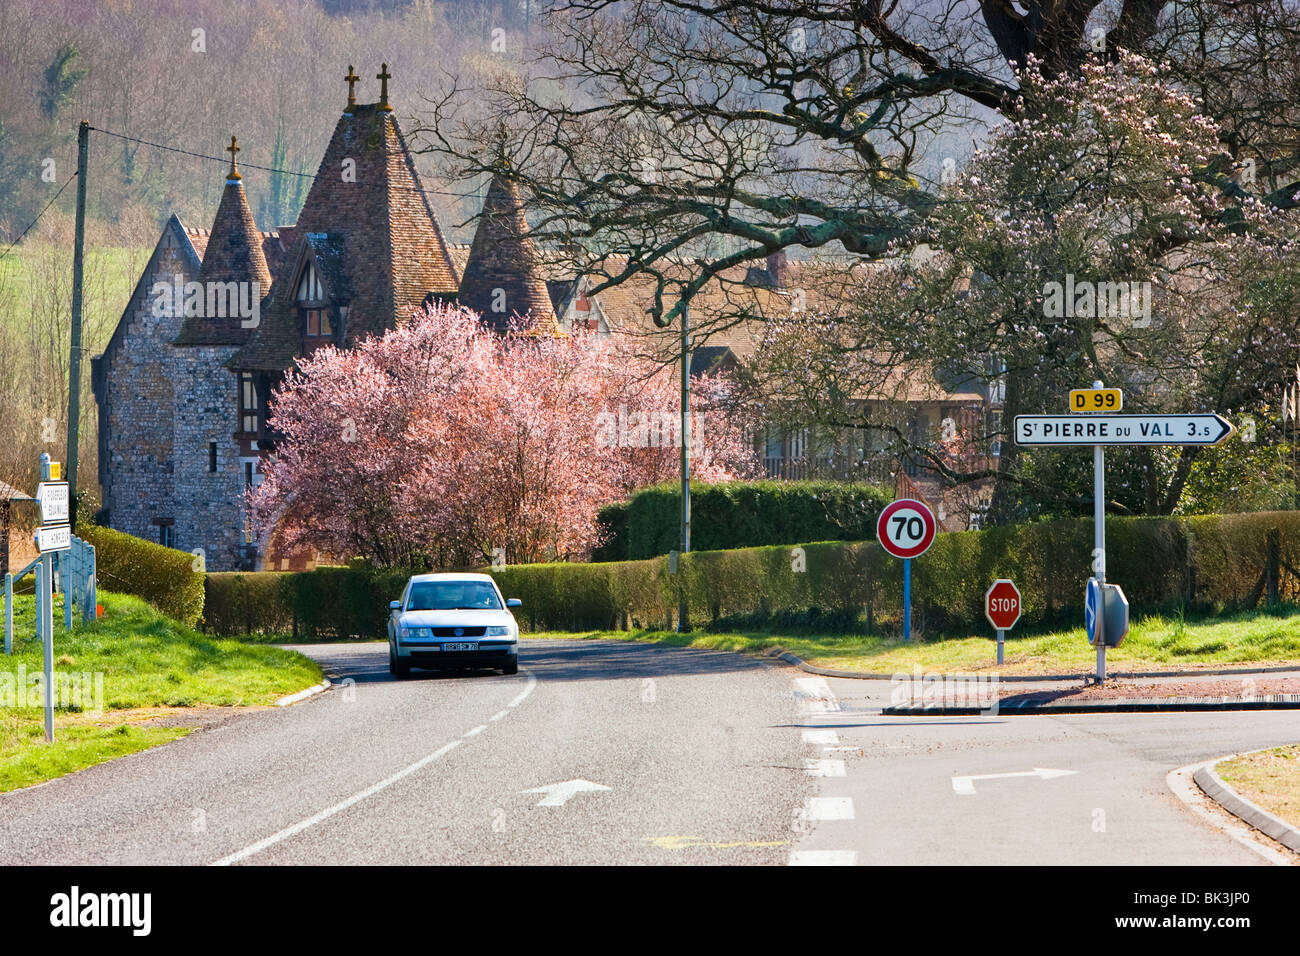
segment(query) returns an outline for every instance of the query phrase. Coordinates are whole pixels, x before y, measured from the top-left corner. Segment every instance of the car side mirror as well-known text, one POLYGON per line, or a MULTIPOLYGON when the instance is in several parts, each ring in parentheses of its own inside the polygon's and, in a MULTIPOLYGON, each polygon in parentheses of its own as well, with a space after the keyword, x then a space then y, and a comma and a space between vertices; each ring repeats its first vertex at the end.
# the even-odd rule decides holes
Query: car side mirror
POLYGON ((512 598, 507 600, 507 608, 518 608, 522 606, 522 601, 516 598, 512 598))
POLYGON ((395 600, 390 602, 390 610, 400 610, 401 606, 401 601, 395 600))

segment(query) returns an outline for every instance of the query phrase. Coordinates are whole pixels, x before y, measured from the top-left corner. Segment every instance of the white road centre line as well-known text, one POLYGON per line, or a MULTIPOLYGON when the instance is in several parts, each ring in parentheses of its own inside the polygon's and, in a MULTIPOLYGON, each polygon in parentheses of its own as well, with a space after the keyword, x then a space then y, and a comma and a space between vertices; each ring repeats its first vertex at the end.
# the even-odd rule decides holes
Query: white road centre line
POLYGON ((791 851, 789 866, 857 866, 857 851, 832 851, 791 851))
POLYGON ((805 768, 808 775, 816 777, 845 777, 846 773, 844 761, 835 759, 821 759, 805 758, 805 768))
POLYGON ((487 729, 488 725, 484 724, 475 727, 465 733, 462 736, 466 738, 473 737, 487 729))
POLYGON ((500 720, 508 716, 509 712, 508 710, 502 710, 495 714, 490 717, 489 720, 491 722, 495 722, 500 720))
MULTIPOLYGON (((213 862, 211 866, 228 866, 242 861, 343 811, 377 793, 441 758, 460 744, 463 740, 455 740, 385 779, 335 805, 228 856, 213 862)), ((529 673, 526 688, 507 706, 515 707, 533 691, 537 682, 535 676, 529 673)), ((462 736, 469 737, 485 730, 488 725, 481 725, 462 736)), ((509 715, 507 710, 494 715, 490 720, 495 721, 509 715)))
POLYGON ((228 866, 242 861, 272 846, 313 826, 375 794, 439 759, 459 745, 461 741, 456 739, 418 761, 364 790, 298 823, 284 829, 233 854, 214 862, 212 866, 228 866))
POLYGON ((802 739, 804 743, 814 745, 833 746, 838 744, 839 740, 838 734, 833 730, 804 730, 802 733, 802 739))
POLYGON ((526 685, 523 691, 519 694, 507 704, 507 708, 514 708, 524 701, 536 686, 537 680, 533 673, 529 672, 526 675, 526 685))
POLYGON ((855 820, 855 815, 853 800, 849 797, 815 797, 806 799, 803 811, 803 819, 811 821, 822 821, 855 820))

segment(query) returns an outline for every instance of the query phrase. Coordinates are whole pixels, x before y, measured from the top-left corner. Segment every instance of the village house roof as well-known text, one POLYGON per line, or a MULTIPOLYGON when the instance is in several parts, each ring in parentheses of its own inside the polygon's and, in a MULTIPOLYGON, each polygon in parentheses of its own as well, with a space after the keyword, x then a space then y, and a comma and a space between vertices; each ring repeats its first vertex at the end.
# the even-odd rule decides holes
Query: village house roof
POLYGON ((260 326, 227 365, 235 369, 278 371, 288 367, 303 349, 302 330, 294 298, 300 272, 309 259, 314 261, 329 301, 336 307, 347 305, 346 317, 336 312, 332 323, 337 343, 347 347, 372 334, 381 334, 403 321, 432 297, 451 297, 458 291, 458 275, 448 247, 429 204, 397 120, 386 102, 348 106, 337 124, 295 226, 285 230, 287 256, 274 277, 271 294, 263 304, 260 326))
MULTIPOLYGON (((235 157, 238 148, 232 136, 232 161, 212 228, 205 237, 204 248, 200 253, 202 264, 197 281, 207 288, 210 283, 252 285, 245 300, 259 303, 271 288, 272 280, 264 249, 265 237, 257 228, 246 198, 235 157)), ((229 309, 227 315, 187 316, 174 344, 183 346, 206 345, 240 345, 247 341, 253 330, 247 327, 236 309, 229 309)))
POLYGON ((497 331, 504 332, 513 316, 530 316, 538 331, 558 331, 556 315, 536 248, 530 236, 522 202, 516 183, 499 173, 494 176, 489 186, 461 281, 458 302, 476 312, 497 331))

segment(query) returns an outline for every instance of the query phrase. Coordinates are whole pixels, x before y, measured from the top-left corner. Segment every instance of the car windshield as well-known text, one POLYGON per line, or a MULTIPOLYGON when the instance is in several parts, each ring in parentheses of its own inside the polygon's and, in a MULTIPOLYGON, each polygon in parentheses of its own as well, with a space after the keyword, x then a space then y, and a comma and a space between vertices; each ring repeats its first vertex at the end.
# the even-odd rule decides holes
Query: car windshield
POLYGON ((430 581, 417 582, 412 585, 406 608, 409 611, 461 609, 483 609, 498 610, 502 609, 496 590, 490 582, 478 581, 430 581))

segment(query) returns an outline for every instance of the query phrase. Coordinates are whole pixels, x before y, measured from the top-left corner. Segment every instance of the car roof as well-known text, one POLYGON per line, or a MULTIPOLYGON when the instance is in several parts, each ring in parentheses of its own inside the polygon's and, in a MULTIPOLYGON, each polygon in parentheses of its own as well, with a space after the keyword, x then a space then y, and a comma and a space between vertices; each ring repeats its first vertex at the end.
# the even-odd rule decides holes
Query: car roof
POLYGON ((442 572, 414 575, 409 579, 410 583, 418 583, 434 581, 443 581, 460 582, 479 581, 494 582, 492 576, 484 573, 462 572, 442 572))

